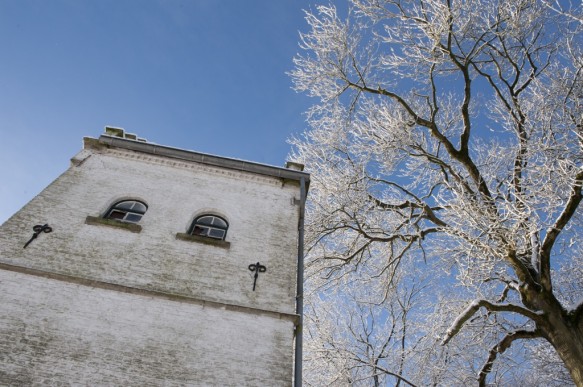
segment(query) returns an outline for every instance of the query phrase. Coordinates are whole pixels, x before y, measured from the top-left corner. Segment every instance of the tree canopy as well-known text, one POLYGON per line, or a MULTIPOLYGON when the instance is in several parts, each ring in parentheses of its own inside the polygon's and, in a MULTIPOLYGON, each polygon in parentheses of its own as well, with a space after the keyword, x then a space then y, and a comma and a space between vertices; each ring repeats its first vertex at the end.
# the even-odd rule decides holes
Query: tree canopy
POLYGON ((307 113, 310 129, 292 141, 295 156, 312 173, 306 230, 307 244, 307 382, 319 385, 338 383, 425 385, 500 384, 537 377, 533 384, 562 385, 567 382, 583 387, 583 236, 581 207, 583 176, 583 21, 580 2, 537 0, 353 0, 343 16, 334 5, 323 5, 305 13, 310 30, 300 35, 303 52, 296 57, 291 75, 296 89, 318 100, 307 113))

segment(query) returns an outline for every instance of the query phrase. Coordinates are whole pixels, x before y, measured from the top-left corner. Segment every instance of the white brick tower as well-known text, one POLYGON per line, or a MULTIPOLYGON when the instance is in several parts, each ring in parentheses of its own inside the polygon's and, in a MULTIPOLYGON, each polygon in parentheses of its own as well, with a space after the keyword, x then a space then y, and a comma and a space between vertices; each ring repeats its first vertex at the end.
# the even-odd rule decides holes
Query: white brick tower
POLYGON ((301 234, 303 207, 310 176, 291 162, 286 169, 162 146, 144 141, 117 128, 108 128, 99 139, 84 138, 84 147, 72 160, 70 168, 0 227, 0 385, 13 385, 234 386, 291 386, 294 364, 294 334, 300 322, 296 303, 298 263, 302 254, 301 234))

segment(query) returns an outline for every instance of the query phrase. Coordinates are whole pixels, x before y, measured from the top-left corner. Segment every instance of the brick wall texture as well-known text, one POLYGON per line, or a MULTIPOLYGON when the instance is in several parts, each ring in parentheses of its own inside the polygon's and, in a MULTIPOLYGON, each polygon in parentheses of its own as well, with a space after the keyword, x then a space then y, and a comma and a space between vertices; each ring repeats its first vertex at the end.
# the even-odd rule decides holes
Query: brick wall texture
POLYGON ((296 182, 100 145, 96 141, 73 158, 71 167, 22 209, 0 227, 0 385, 247 385, 266 386, 291 385, 293 366, 293 346, 299 206, 293 203, 299 196, 299 186, 296 182), (124 199, 138 199, 148 204, 148 210, 140 222, 140 233, 111 226, 85 223, 87 216, 101 217, 113 203, 124 199), (228 220, 227 247, 177 239, 176 233, 186 233, 194 218, 205 213, 218 215, 228 220), (24 245, 32 235, 34 225, 46 223, 52 227, 53 232, 41 235, 24 250, 24 245), (256 261, 266 266, 268 271, 260 274, 253 292, 253 274, 247 267, 256 261))

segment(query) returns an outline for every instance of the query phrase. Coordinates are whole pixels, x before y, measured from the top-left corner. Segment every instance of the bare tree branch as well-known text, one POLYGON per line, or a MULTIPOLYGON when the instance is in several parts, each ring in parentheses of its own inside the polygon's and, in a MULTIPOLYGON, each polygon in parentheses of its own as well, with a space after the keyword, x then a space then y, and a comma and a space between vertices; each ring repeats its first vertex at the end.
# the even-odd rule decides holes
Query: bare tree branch
POLYGON ((451 325, 442 341, 441 345, 446 345, 462 328, 465 323, 482 307, 491 312, 509 312, 516 313, 522 316, 536 321, 540 320, 540 316, 533 312, 517 305, 509 304, 495 304, 485 300, 476 300, 469 305, 458 317, 451 325))
POLYGON ((492 369, 493 364, 496 359, 498 354, 504 353, 511 345, 513 341, 520 339, 532 339, 542 337, 538 331, 530 331, 520 330, 508 334, 496 345, 491 349, 489 355, 488 359, 480 371, 478 375, 479 387, 486 387, 486 378, 492 369))

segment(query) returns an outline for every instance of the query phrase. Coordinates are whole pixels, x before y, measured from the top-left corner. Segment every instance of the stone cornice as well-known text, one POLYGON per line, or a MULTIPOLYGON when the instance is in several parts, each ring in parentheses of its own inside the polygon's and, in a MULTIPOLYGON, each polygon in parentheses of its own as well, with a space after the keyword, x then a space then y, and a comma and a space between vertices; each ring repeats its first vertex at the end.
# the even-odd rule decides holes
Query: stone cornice
POLYGON ((159 156, 121 149, 109 149, 106 154, 123 159, 140 161, 158 165, 170 166, 170 167, 197 171, 209 173, 215 175, 225 176, 236 179, 265 183, 278 186, 281 186, 281 179, 265 176, 246 173, 238 170, 232 170, 205 165, 194 162, 190 162, 159 156))
MULTIPOLYGON (((95 151, 100 154, 128 160, 134 160, 159 165, 169 166, 175 168, 199 171, 231 178, 242 180, 266 183, 272 185, 281 186, 282 182, 290 182, 290 179, 284 179, 281 177, 252 173, 239 169, 223 168, 195 161, 190 161, 149 153, 145 153, 129 149, 109 146, 96 139, 86 137, 84 140, 84 149, 89 149, 95 151)), ((75 165, 81 165, 83 162, 76 162, 75 165)), ((133 140, 123 140, 127 142, 133 140)), ((294 184, 298 183, 291 180, 294 184)))
POLYGON ((175 148, 144 142, 104 135, 101 135, 98 140, 89 138, 85 138, 85 148, 117 148, 137 152, 144 155, 150 155, 168 159, 180 160, 189 164, 195 163, 201 165, 218 168, 220 170, 238 171, 256 175, 260 175, 275 178, 286 181, 293 181, 298 182, 303 179, 308 187, 310 175, 305 172, 287 168, 278 167, 236 159, 228 158, 175 148))

